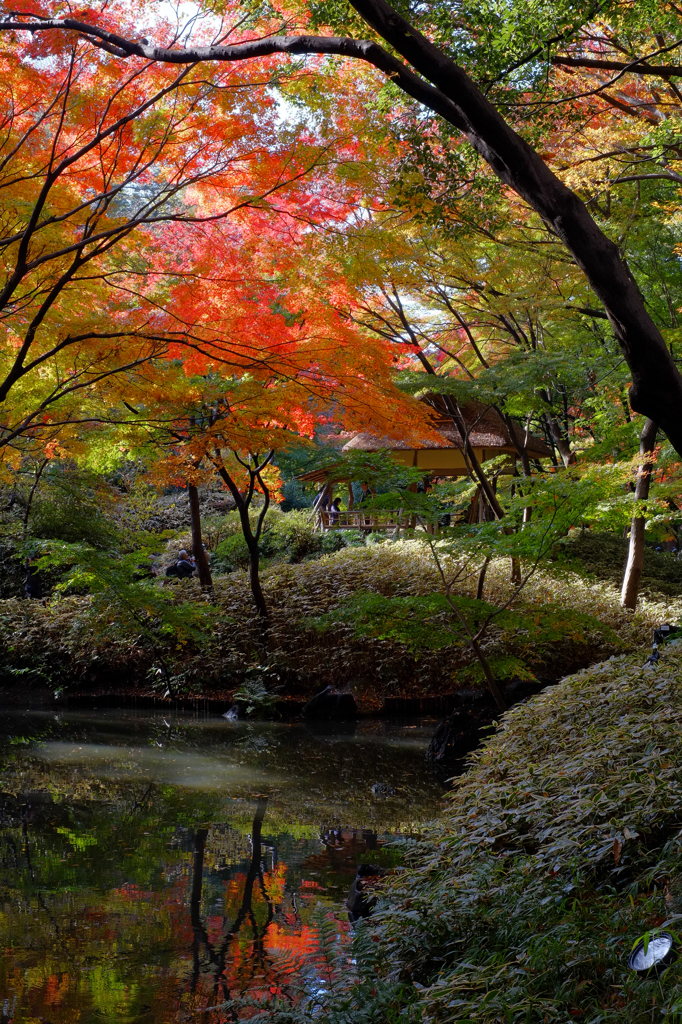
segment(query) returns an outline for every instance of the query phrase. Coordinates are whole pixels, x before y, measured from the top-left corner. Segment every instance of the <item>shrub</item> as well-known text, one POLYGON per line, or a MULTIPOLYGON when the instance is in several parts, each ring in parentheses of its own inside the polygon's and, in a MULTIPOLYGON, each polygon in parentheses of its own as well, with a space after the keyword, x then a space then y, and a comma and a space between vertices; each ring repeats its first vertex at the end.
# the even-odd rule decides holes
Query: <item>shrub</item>
POLYGON ((219 543, 215 551, 216 558, 212 564, 214 569, 229 572, 247 567, 249 563, 249 551, 243 535, 235 533, 219 543))
MULTIPOLYGON (((608 581, 615 586, 620 586, 628 554, 628 541, 621 536, 611 533, 596 533, 590 530, 574 530, 560 545, 561 553, 577 567, 599 579, 608 581)), ((645 547, 641 586, 641 594, 649 596, 657 594, 677 597, 682 595, 682 562, 669 553, 657 551, 648 543, 645 547)))
MULTIPOLYGON (((379 620, 359 630, 348 610, 353 600, 370 601, 372 595, 389 600, 426 598, 424 617, 431 615, 428 604, 442 587, 429 550, 417 540, 351 547, 294 564, 274 560, 261 574, 271 622, 266 650, 250 592, 247 573, 239 569, 228 576, 216 575, 210 602, 196 580, 143 582, 152 595, 160 590, 181 617, 183 604, 202 611, 201 625, 194 633, 179 637, 173 629, 157 633, 156 651, 129 622, 129 613, 112 598, 107 608, 90 597, 58 599, 45 606, 37 602, 6 601, 1 604, 0 643, 9 683, 12 669, 28 668, 37 658, 60 683, 147 685, 148 675, 161 652, 187 692, 201 693, 209 689, 230 693, 242 683, 248 665, 265 659, 280 677, 285 693, 308 695, 319 685, 321 663, 329 677, 347 682, 365 707, 379 707, 384 695, 445 693, 466 680, 471 663, 459 647, 413 647, 403 638, 389 636, 379 620), (305 621, 329 615, 324 633, 305 621)), ((620 608, 616 589, 569 572, 538 571, 513 609, 528 625, 508 632, 509 648, 493 633, 495 658, 517 658, 543 676, 559 677, 567 671, 621 650, 629 651, 650 642, 652 625, 680 616, 682 603, 644 601, 635 615, 620 608), (542 659, 535 658, 538 629, 547 631, 541 646, 542 659)), ((485 595, 490 605, 502 605, 510 593, 508 561, 490 563, 485 595)), ((114 561, 116 573, 132 581, 137 554, 130 557, 114 561)), ((463 578, 458 593, 463 600, 474 598, 477 574, 475 570, 463 578)), ((445 554, 446 570, 453 571, 457 563, 445 554)), ((496 663, 506 672, 509 661, 496 663)))
POLYGON ((682 1004, 682 963, 676 962, 660 979, 636 977, 627 967, 627 956, 636 938, 682 910, 679 879, 682 873, 682 830, 678 813, 682 791, 682 646, 666 647, 656 669, 642 668, 643 655, 616 658, 567 679, 505 715, 501 728, 472 759, 470 771, 456 782, 449 811, 411 851, 411 869, 394 883, 386 908, 372 930, 383 938, 385 976, 409 978, 420 987, 421 1019, 489 1024, 500 1021, 558 1024, 577 1018, 593 1022, 643 1022, 664 1017, 682 1004))
POLYGON ((83 542, 100 549, 117 547, 120 539, 117 527, 103 510, 109 505, 112 510, 119 497, 98 478, 63 467, 55 467, 53 472, 45 474, 46 478, 37 491, 31 509, 29 520, 30 533, 35 538, 60 540, 68 542, 83 542))
MULTIPOLYGON (((546 604, 541 611, 533 608, 507 609, 496 616, 481 647, 500 680, 516 677, 533 680, 535 673, 546 674, 567 664, 581 665, 621 650, 623 643, 613 629, 588 614, 546 604)), ((356 636, 378 641, 393 641, 415 657, 426 651, 441 651, 448 662, 450 677, 469 682, 484 682, 481 671, 473 656, 464 627, 443 595, 388 597, 361 591, 345 599, 330 612, 309 620, 314 628, 323 632, 335 629, 341 623, 348 624, 356 636)), ((495 612, 495 605, 459 595, 452 599, 475 632, 489 614, 495 612)))
MULTIPOLYGON (((275 560, 296 563, 341 549, 346 543, 340 532, 324 533, 316 532, 309 511, 294 511, 283 513, 275 506, 268 509, 259 544, 261 556, 264 562, 275 560)), ((238 513, 234 512, 223 517, 225 537, 216 547, 214 567, 217 571, 230 572, 248 566, 248 550, 242 534, 238 513)), ((259 514, 256 509, 250 517, 254 527, 259 514)))

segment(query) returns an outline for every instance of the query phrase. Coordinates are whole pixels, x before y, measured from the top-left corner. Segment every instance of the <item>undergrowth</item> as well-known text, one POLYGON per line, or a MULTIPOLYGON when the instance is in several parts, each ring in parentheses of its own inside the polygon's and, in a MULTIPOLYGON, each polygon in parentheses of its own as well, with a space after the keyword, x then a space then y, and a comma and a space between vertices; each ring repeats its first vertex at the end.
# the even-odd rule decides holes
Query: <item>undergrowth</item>
MULTIPOLYGON (((347 548, 309 562, 272 564, 263 571, 263 585, 272 617, 266 644, 253 609, 246 571, 216 577, 211 601, 195 581, 140 581, 110 586, 97 595, 59 596, 47 602, 0 600, 1 679, 5 684, 43 682, 51 685, 148 686, 156 678, 165 691, 169 677, 158 665, 162 657, 178 693, 233 692, 258 668, 265 683, 281 685, 283 694, 306 694, 320 688, 321 679, 350 687, 370 703, 383 695, 450 691, 460 684, 476 682, 476 669, 460 633, 442 605, 440 580, 428 548, 416 540, 347 548), (195 621, 191 629, 177 626, 195 621)), ((543 677, 556 677, 585 664, 650 643, 652 626, 682 614, 682 600, 644 600, 635 615, 620 608, 615 588, 556 568, 537 571, 512 609, 490 633, 488 652, 507 675, 523 675, 524 668, 543 677)), ((503 604, 511 592, 508 561, 499 559, 488 567, 484 607, 503 604)), ((478 568, 474 562, 459 584, 458 595, 464 601, 474 599, 478 568)), ((455 570, 455 560, 445 552, 441 554, 448 570, 455 570)))
POLYGON ((470 771, 456 782, 449 811, 410 852, 410 870, 394 882, 386 905, 372 927, 381 943, 383 982, 409 980, 420 998, 420 1020, 474 1024, 505 1022, 560 1024, 576 1019, 597 1023, 682 1020, 682 963, 677 962, 660 978, 641 978, 628 968, 627 956, 636 938, 682 912, 682 756, 682 647, 666 648, 656 668, 642 668, 642 656, 619 657, 573 676, 506 714, 501 729, 473 756, 470 771))
MULTIPOLYGON (((575 529, 561 544, 561 553, 583 572, 618 587, 621 583, 628 553, 628 541, 619 534, 575 529)), ((652 543, 647 543, 645 547, 640 592, 646 598, 658 595, 676 597, 682 593, 682 562, 668 552, 656 551, 652 543)))

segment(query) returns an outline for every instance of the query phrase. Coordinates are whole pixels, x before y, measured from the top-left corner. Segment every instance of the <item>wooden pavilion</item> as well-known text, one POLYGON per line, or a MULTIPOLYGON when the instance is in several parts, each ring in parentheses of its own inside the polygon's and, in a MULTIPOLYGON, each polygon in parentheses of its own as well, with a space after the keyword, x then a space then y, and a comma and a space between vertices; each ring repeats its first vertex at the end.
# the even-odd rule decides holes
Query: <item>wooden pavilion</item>
MULTIPOLYGON (((430 440, 422 445, 360 432, 353 434, 340 451, 387 452, 398 465, 423 469, 425 478, 453 477, 469 475, 464 452, 464 440, 447 413, 440 397, 433 394, 426 399, 434 408, 432 423, 441 442, 430 440)), ((483 464, 504 454, 509 458, 496 470, 497 474, 515 474, 517 459, 525 455, 533 461, 552 457, 552 450, 548 444, 511 420, 507 420, 490 406, 471 401, 460 406, 469 441, 479 462, 483 464)), ((352 528, 371 529, 397 528, 407 524, 401 512, 374 514, 353 509, 354 499, 351 479, 343 475, 343 463, 301 475, 298 479, 316 483, 324 487, 323 494, 330 498, 335 484, 345 481, 348 485, 349 511, 335 513, 320 510, 320 526, 324 529, 352 528), (377 523, 364 522, 375 518, 377 523), (387 518, 386 527, 381 521, 387 518)))

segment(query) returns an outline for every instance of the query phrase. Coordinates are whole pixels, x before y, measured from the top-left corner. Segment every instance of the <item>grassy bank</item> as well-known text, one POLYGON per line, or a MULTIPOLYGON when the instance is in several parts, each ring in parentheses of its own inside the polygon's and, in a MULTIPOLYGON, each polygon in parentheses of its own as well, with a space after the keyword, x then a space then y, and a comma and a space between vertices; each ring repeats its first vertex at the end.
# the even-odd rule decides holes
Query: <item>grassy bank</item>
POLYGON ((384 913, 372 921, 371 932, 381 943, 381 967, 388 990, 401 982, 405 1020, 488 1024, 517 1021, 563 1024, 569 1020, 635 1022, 682 1019, 682 962, 678 961, 660 979, 639 977, 627 967, 627 955, 637 937, 682 912, 682 755, 682 647, 667 648, 657 668, 642 668, 643 656, 622 656, 575 675, 507 714, 501 728, 473 758, 471 770, 456 783, 449 811, 414 851, 411 870, 394 885, 384 913))
MULTIPOLYGON (((416 539, 348 548, 295 563, 275 560, 263 570, 263 584, 272 619, 266 637, 253 611, 246 571, 216 572, 212 597, 202 593, 196 581, 144 580, 133 582, 106 577, 96 593, 55 595, 44 603, 11 598, 0 603, 1 682, 6 686, 44 684, 54 687, 97 687, 165 692, 169 684, 177 694, 229 694, 246 680, 258 680, 286 695, 306 696, 331 681, 354 692, 367 707, 376 706, 385 695, 442 693, 481 682, 462 628, 441 596, 442 585, 428 547, 416 539)), ((653 625, 682 613, 680 598, 645 599, 635 616, 620 609, 616 587, 549 564, 535 575, 513 607, 498 618, 485 641, 486 653, 502 679, 518 676, 551 679, 616 653, 628 652, 649 643, 653 625)), ((509 562, 502 560, 489 566, 484 602, 475 601, 477 563, 462 577, 456 595, 460 608, 473 623, 510 595, 509 562)), ((449 571, 466 562, 440 552, 449 571)))

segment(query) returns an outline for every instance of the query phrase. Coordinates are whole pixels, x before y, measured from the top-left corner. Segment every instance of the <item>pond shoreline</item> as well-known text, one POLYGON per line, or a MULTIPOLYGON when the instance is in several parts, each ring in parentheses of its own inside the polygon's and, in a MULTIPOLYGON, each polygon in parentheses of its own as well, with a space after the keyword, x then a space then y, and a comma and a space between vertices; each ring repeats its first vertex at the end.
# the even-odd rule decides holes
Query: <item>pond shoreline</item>
MULTIPOLYGON (((189 695, 167 696, 136 690, 107 690, 56 694, 52 688, 38 686, 27 689, 16 687, 0 688, 0 707, 17 708, 92 709, 96 708, 183 711, 221 715, 230 710, 234 703, 231 692, 218 695, 189 695)), ((491 721, 499 715, 488 692, 480 688, 462 688, 447 693, 413 696, 401 694, 383 697, 380 707, 363 707, 360 700, 357 712, 357 719, 384 719, 428 716, 447 717, 460 708, 469 707, 483 708, 490 705, 491 721)), ((504 693, 510 706, 541 692, 546 687, 556 685, 560 680, 548 679, 532 683, 516 681, 506 687, 504 693)), ((297 698, 285 696, 274 705, 272 714, 261 717, 289 721, 301 718, 309 698, 297 698)))

